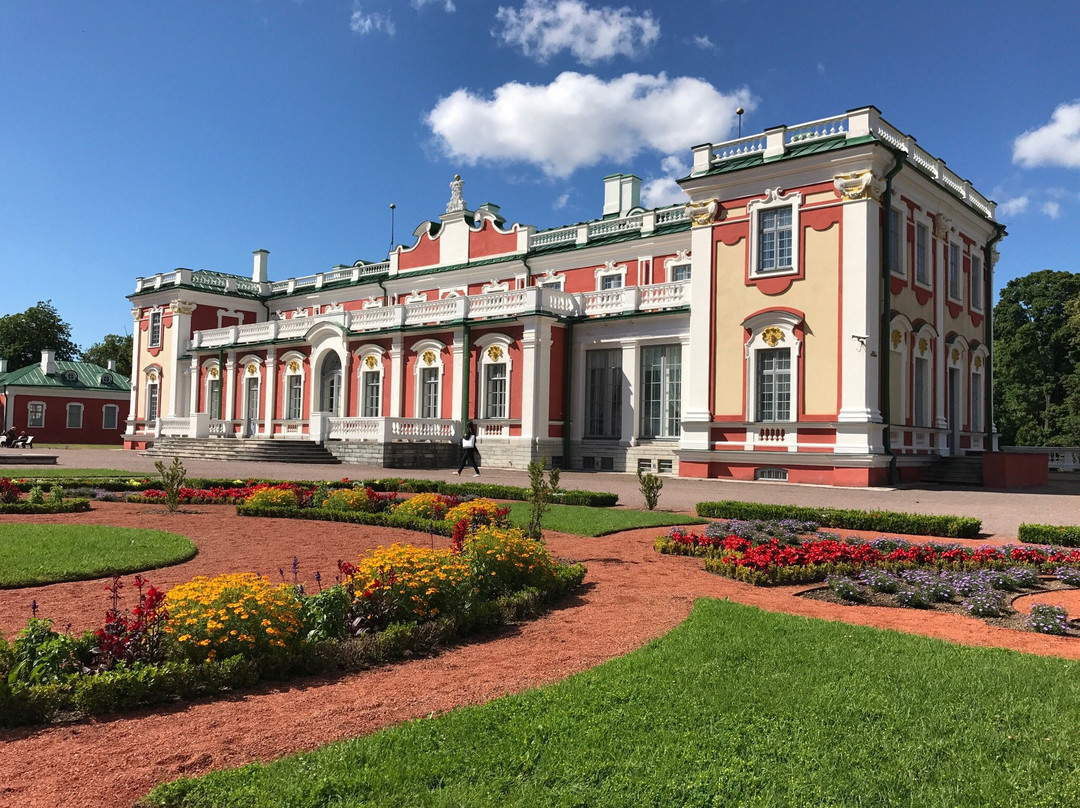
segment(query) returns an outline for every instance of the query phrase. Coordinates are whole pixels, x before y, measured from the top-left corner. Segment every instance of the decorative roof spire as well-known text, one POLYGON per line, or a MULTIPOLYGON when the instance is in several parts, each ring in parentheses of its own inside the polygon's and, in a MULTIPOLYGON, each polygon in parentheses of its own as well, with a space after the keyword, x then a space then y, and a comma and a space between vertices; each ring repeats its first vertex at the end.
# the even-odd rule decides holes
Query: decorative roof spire
POLYGON ((451 192, 451 197, 446 207, 446 213, 450 213, 462 211, 466 210, 466 203, 462 196, 462 190, 464 183, 459 174, 455 174, 454 179, 450 184, 451 192))

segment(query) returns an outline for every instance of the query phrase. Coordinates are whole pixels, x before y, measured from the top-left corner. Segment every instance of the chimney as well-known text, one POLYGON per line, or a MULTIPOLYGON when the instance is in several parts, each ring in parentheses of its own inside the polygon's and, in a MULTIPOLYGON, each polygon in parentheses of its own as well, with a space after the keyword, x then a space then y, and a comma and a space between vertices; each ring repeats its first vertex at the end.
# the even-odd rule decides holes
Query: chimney
POLYGON ((7 373, 8 360, 6 359, 0 359, 0 374, 7 373))
POLYGON ((252 280, 257 283, 264 283, 268 282, 268 251, 264 249, 258 249, 253 252, 254 260, 252 280))
POLYGON ((42 351, 40 364, 42 372, 47 376, 56 374, 57 370, 55 359, 55 350, 43 349, 42 351))
POLYGON ((107 369, 110 371, 116 371, 116 359, 109 359, 107 363, 107 369))
POLYGON ((614 174, 604 177, 604 199, 603 216, 624 216, 632 209, 640 206, 640 195, 641 179, 635 175, 614 174))

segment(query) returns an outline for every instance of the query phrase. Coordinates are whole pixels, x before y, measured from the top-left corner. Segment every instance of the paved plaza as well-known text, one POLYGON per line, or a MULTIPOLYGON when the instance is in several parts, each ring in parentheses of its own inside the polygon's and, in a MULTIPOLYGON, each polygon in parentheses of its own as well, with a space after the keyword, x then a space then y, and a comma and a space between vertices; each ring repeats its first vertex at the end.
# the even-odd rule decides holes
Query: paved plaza
MULTIPOLYGON (((769 503, 975 516, 981 519, 986 537, 1014 538, 1022 521, 1080 526, 1080 474, 1051 473, 1051 482, 1038 488, 1007 491, 977 488, 947 488, 935 485, 888 488, 846 488, 766 482, 743 482, 665 477, 659 505, 660 509, 691 513, 697 501, 728 499, 769 503)), ((471 471, 461 478, 453 477, 453 469, 395 469, 351 464, 317 465, 187 460, 184 464, 189 476, 240 479, 258 478, 320 480, 385 478, 394 476, 472 482, 471 471)), ((155 458, 119 449, 48 449, 47 455, 56 455, 59 467, 116 469, 141 474, 154 474, 155 458)), ((622 473, 569 472, 562 472, 562 487, 614 492, 623 506, 642 507, 643 502, 635 475, 622 473)), ((523 486, 529 485, 526 470, 482 468, 481 481, 523 486)), ((24 474, 32 476, 35 466, 27 465, 24 474)))

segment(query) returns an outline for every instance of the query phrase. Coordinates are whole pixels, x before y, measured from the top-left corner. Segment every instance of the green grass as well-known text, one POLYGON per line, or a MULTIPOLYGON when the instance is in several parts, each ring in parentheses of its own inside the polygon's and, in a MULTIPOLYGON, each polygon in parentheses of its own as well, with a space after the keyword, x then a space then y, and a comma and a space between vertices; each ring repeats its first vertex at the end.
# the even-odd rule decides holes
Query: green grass
MULTIPOLYGON (((621 531, 647 527, 661 527, 682 524, 706 524, 708 520, 693 516, 657 511, 648 511, 553 504, 545 514, 542 524, 544 529, 583 536, 595 537, 621 531)), ((529 504, 524 502, 509 503, 511 524, 525 528, 529 518, 529 504)))
POLYGON ((118 573, 131 573, 182 562, 195 556, 196 546, 186 537, 163 531, 90 525, 0 524, 0 587, 8 588, 103 577, 118 573))
POLYGON ((1080 667, 1078 663, 993 649, 967 648, 921 637, 759 611, 733 603, 702 600, 684 625, 643 649, 559 684, 329 746, 314 752, 159 786, 146 802, 153 805, 198 807, 423 806, 838 806, 948 808, 959 806, 1060 806, 1080 804, 1080 667))
POLYGON ((124 479, 136 478, 141 479, 149 475, 142 472, 134 472, 112 469, 91 469, 52 467, 41 468, 37 467, 21 466, 17 467, 0 468, 0 477, 6 477, 10 479, 62 478, 71 477, 120 477, 124 479))

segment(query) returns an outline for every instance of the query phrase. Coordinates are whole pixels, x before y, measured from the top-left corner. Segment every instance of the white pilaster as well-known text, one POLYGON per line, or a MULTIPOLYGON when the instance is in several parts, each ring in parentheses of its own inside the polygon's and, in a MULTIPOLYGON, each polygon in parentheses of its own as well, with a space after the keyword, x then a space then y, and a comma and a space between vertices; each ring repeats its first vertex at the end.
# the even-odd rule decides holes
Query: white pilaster
POLYGON ((640 355, 638 341, 630 340, 622 344, 622 367, 624 379, 622 393, 622 415, 621 442, 635 447, 638 443, 640 420, 637 416, 637 402, 635 397, 639 387, 638 381, 640 364, 640 355))
MULTIPOLYGON (((867 424, 881 422, 878 382, 879 357, 876 356, 880 329, 880 229, 878 225, 880 204, 868 196, 847 202, 843 206, 843 220, 841 254, 843 299, 839 338, 839 361, 841 405, 838 422, 851 424, 867 424)), ((845 448, 862 452, 869 451, 867 430, 842 429, 843 439, 857 443, 845 448)))
MULTIPOLYGON (((947 368, 945 339, 945 302, 947 294, 947 268, 946 263, 948 251, 947 231, 943 238, 939 231, 940 223, 935 223, 934 232, 934 255, 936 262, 933 295, 934 327, 937 334, 934 344, 933 360, 934 374, 934 427, 942 430, 947 428, 945 388, 947 368)), ((948 454, 948 436, 942 432, 935 436, 938 453, 948 454)))
POLYGON ((544 319, 534 317, 525 322, 522 343, 522 367, 521 371, 522 399, 522 439, 531 443, 537 438, 547 437, 547 415, 549 408, 550 385, 546 384, 544 373, 549 361, 551 342, 551 332, 550 323, 544 319))
MULTIPOLYGON (((234 420, 235 414, 236 374, 236 350, 231 350, 227 352, 226 365, 226 393, 225 420, 230 422, 234 420)), ((226 431, 227 436, 232 437, 231 433, 226 431)))
POLYGON ((402 408, 403 404, 402 386, 404 374, 403 361, 403 337, 399 334, 395 334, 392 339, 392 344, 390 352, 391 364, 390 381, 391 385, 390 396, 390 417, 399 418, 403 416, 402 408))
POLYGON ((464 352, 464 328, 456 328, 454 332, 454 338, 451 348, 452 376, 452 393, 451 418, 464 424, 467 419, 462 409, 462 395, 467 358, 464 352))
POLYGON ((197 355, 192 355, 190 360, 188 372, 189 379, 188 382, 188 414, 193 415, 198 412, 199 380, 200 376, 199 371, 199 360, 197 355))
MULTIPOLYGON (((131 366, 131 386, 128 421, 133 422, 137 417, 137 407, 142 376, 140 364, 142 341, 142 332, 140 328, 141 318, 141 308, 135 306, 131 311, 133 318, 133 342, 131 366)), ((135 430, 130 422, 126 432, 131 433, 135 430)))
POLYGON ((273 437, 273 427, 277 382, 277 372, 276 349, 270 348, 264 361, 265 370, 264 381, 266 391, 263 432, 266 437, 273 437))
MULTIPOLYGON (((710 442, 711 415, 709 403, 709 387, 713 375, 710 369, 702 368, 697 372, 688 372, 692 356, 696 362, 707 362, 712 353, 710 342, 710 331, 713 315, 712 277, 714 272, 713 226, 694 226, 691 232, 691 265, 690 296, 691 304, 688 342, 684 343, 682 354, 683 374, 682 426, 680 444, 681 449, 708 450, 710 442)), ((624 407, 634 400, 630 398, 624 398, 624 407)), ((624 353, 624 373, 627 373, 626 358, 624 353)))

